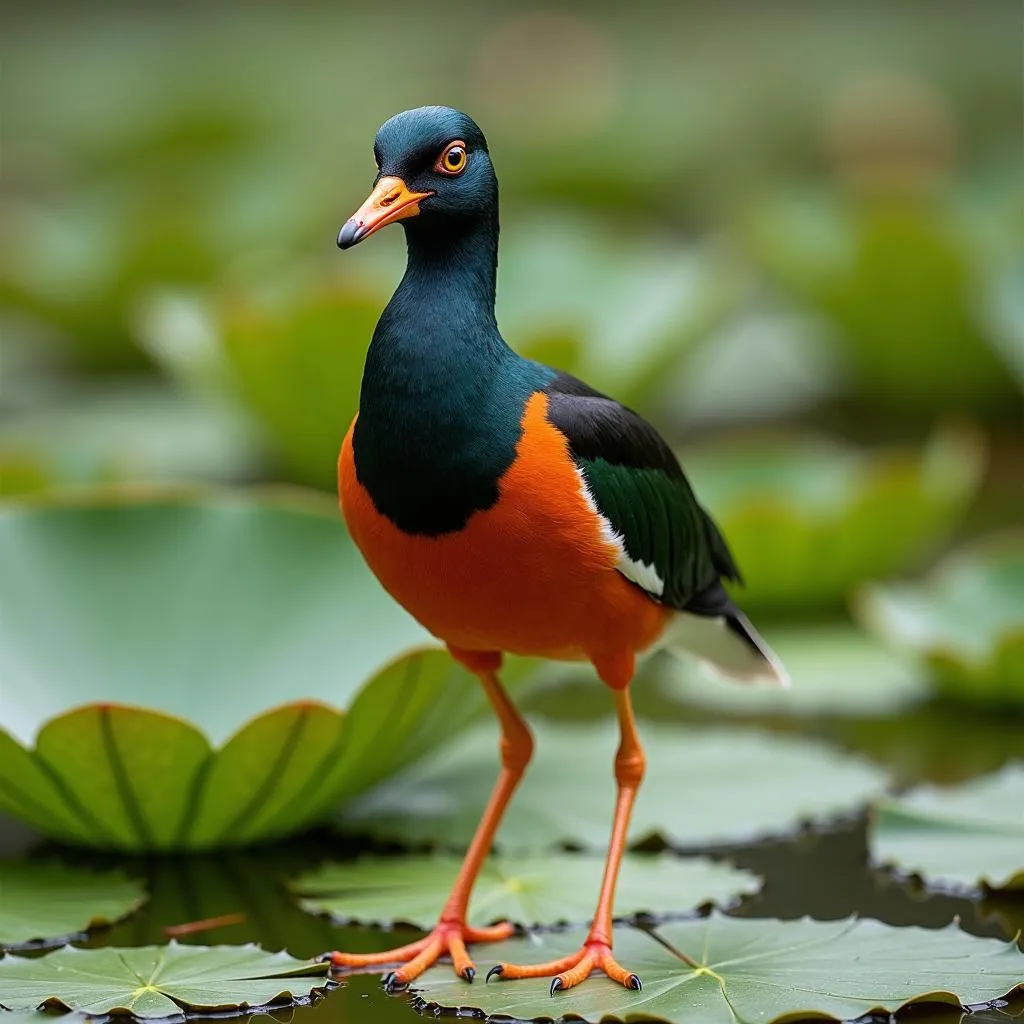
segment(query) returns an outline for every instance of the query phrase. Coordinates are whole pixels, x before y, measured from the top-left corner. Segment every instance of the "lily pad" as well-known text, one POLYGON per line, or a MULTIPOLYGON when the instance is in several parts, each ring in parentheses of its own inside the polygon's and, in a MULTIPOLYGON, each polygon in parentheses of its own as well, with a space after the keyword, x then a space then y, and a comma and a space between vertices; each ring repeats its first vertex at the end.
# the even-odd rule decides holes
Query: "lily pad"
POLYGON ((923 660, 937 693, 952 699, 1024 708, 1024 533, 1017 532, 987 539, 948 558, 920 583, 875 585, 863 589, 856 606, 863 621, 891 643, 923 660))
MULTIPOLYGON (((913 1003, 940 1003, 960 1008, 1003 997, 1023 983, 1024 956, 1015 944, 972 937, 953 925, 942 930, 892 927, 873 920, 848 919, 830 922, 737 919, 715 914, 706 919, 668 923, 655 930, 661 942, 636 928, 620 927, 615 932, 615 957, 644 981, 641 993, 628 990, 602 977, 592 978, 579 988, 551 998, 548 978, 468 987, 444 967, 433 968, 413 984, 420 1002, 425 1008, 466 1009, 520 1019, 547 1019, 561 1012, 588 1021, 656 1020, 676 1024, 734 1024, 738 1020, 767 1022, 818 1017, 849 1021, 873 1013, 895 1012, 913 1003)), ((483 972, 499 961, 531 963, 566 955, 580 947, 585 931, 536 935, 482 948, 475 964, 483 972)))
POLYGON ((747 440, 741 447, 718 445, 683 454, 683 463, 698 494, 719 523, 742 570, 746 584, 736 592, 745 609, 778 612, 816 611, 841 607, 854 586, 873 578, 899 573, 913 567, 951 535, 977 489, 984 461, 980 440, 973 433, 956 430, 937 434, 922 453, 892 450, 870 455, 823 439, 747 440))
MULTIPOLYGON (((329 863, 294 880, 289 886, 300 898, 300 906, 312 913, 326 913, 339 922, 389 924, 400 922, 427 930, 435 923, 446 900, 462 859, 455 856, 364 859, 353 863, 329 863)), ((486 862, 475 885, 469 911, 470 923, 482 926, 502 919, 526 926, 589 921, 605 867, 603 857, 564 854, 543 857, 491 858, 486 862)), ((759 881, 749 873, 703 859, 687 859, 666 855, 626 855, 616 891, 615 913, 618 917, 686 911, 712 903, 722 904, 760 889, 759 881)))
MULTIPOLYGON (((816 743, 753 732, 675 727, 643 722, 639 729, 647 756, 647 770, 632 819, 629 839, 634 843, 657 836, 679 849, 694 849, 716 844, 744 843, 765 835, 788 832, 803 823, 854 811, 883 790, 886 777, 872 766, 816 743)), ((615 796, 612 768, 619 732, 611 722, 594 725, 545 725, 536 729, 537 752, 497 834, 496 845, 503 853, 547 850, 562 842, 593 851, 603 851, 607 845, 615 796)), ((493 727, 476 729, 423 763, 347 804, 339 820, 344 831, 368 833, 382 840, 464 847, 469 843, 493 782, 497 764, 497 738, 493 727)))
MULTIPOLYGON (((375 582, 333 512, 307 500, 208 493, 127 501, 111 497, 69 505, 17 505, 0 509, 0 606, 0 671, 4 679, 4 730, 0 730, 0 807, 50 836, 73 843, 125 849, 176 849, 239 845, 285 835, 326 816, 339 801, 419 758, 471 720, 487 703, 475 679, 440 650, 417 648, 393 661, 427 636, 375 582)), ((517 670, 513 664, 504 677, 514 687, 517 670)))
POLYGON ((40 1007, 81 1011, 89 1014, 128 1013, 142 1020, 180 1015, 184 1011, 211 1013, 308 1001, 313 993, 327 989, 326 965, 298 960, 283 952, 269 953, 254 945, 204 947, 179 945, 173 939, 168 946, 86 949, 68 946, 34 959, 10 956, 0 960, 0 989, 4 1006, 17 1011, 40 1007))
POLYGON ((338 450, 358 406, 364 356, 387 297, 373 292, 340 291, 334 282, 321 281, 297 294, 282 296, 278 303, 267 303, 265 290, 260 293, 261 302, 240 293, 221 303, 217 323, 223 349, 245 405, 261 419, 290 467, 303 482, 334 490, 338 450))
POLYGON ((764 633, 792 677, 793 685, 787 689, 754 685, 738 685, 709 672, 691 659, 665 654, 651 671, 663 693, 671 699, 693 706, 750 715, 869 715, 893 713, 916 703, 929 693, 923 673, 906 657, 887 650, 880 642, 847 625, 768 629, 764 633))
POLYGON ((70 936, 112 923, 133 913, 146 899, 142 885, 118 871, 101 872, 54 863, 9 862, 0 862, 0 948, 30 944, 55 944, 70 936))
POLYGON ((1009 764, 998 772, 955 787, 922 786, 903 796, 885 799, 878 804, 871 840, 873 859, 924 879, 927 884, 959 890, 1024 890, 1024 761, 1009 764))

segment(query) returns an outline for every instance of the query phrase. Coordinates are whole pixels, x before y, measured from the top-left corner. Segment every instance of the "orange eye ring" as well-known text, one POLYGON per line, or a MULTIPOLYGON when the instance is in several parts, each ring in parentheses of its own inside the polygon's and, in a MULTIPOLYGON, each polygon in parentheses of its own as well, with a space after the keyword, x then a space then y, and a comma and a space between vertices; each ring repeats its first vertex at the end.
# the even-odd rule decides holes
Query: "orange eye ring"
POLYGON ((455 140, 448 145, 437 159, 434 168, 436 172, 449 176, 457 176, 465 169, 467 162, 466 144, 461 140, 455 140))

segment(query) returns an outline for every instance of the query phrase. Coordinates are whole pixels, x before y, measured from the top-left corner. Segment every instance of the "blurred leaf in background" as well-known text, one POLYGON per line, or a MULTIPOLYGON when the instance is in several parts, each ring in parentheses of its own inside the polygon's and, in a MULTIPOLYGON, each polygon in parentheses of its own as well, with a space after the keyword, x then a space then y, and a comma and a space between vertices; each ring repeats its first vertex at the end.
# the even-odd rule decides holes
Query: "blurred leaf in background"
POLYGON ((938 694, 951 699, 1024 710, 1024 534, 1017 532, 982 540, 946 559, 918 584, 874 584, 863 589, 855 605, 864 623, 897 648, 922 660, 938 694))
POLYGON ((744 576, 744 586, 736 588, 737 598, 752 611, 783 613, 819 613, 841 609, 852 587, 874 576, 900 572, 937 550, 955 532, 977 490, 984 467, 984 450, 975 432, 952 428, 936 433, 920 453, 903 450, 862 451, 809 435, 794 437, 747 436, 684 453, 683 462, 698 494, 724 531, 744 576))
MULTIPOLYGON (((480 119, 500 174, 503 206, 498 315, 507 339, 519 352, 574 372, 648 416, 681 451, 702 499, 723 525, 749 583, 740 600, 759 618, 840 616, 856 585, 917 571, 963 535, 1019 523, 1024 497, 1021 383, 1024 379, 1018 5, 1012 0, 966 5, 864 3, 615 5, 521 9, 512 3, 423 10, 309 2, 296 9, 232 1, 215 6, 26 4, 6 18, 4 176, 0 189, 0 494, 65 498, 68 489, 99 482, 300 482, 333 491, 337 450, 357 405, 361 366, 376 318, 403 270, 403 240, 397 228, 343 256, 333 246, 337 228, 363 198, 373 177, 372 133, 389 114, 430 101, 455 104, 480 119), (378 38, 386 17, 383 46, 338 46, 345 40, 378 38)), ((161 623, 138 612, 140 643, 159 637, 161 623)))
POLYGON ((1019 246, 1022 233, 1012 214, 1021 197, 1019 181, 994 188, 990 182, 956 186, 954 175, 960 133, 949 97, 916 73, 872 70, 854 76, 837 90, 823 114, 823 142, 831 163, 825 187, 795 189, 755 206, 747 223, 747 239, 767 273, 834 320, 845 342, 852 387, 866 404, 883 404, 918 415, 953 407, 1003 414, 1021 398, 981 299, 985 276, 1002 267, 1019 246), (987 193, 983 205, 975 196, 983 188, 987 193))

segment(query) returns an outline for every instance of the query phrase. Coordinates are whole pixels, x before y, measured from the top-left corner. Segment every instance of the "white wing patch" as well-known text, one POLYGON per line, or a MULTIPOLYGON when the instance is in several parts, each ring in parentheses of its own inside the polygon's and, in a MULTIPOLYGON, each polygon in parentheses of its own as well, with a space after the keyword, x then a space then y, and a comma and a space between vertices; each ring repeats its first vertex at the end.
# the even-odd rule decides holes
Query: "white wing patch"
POLYGON ((618 554, 616 564, 617 570, 628 579, 652 595, 660 597, 664 591, 664 581, 653 564, 647 564, 632 558, 627 553, 623 536, 618 532, 600 510, 588 485, 583 471, 577 466, 576 470, 580 483, 580 488, 584 499, 599 521, 602 535, 607 542, 617 548, 618 554))

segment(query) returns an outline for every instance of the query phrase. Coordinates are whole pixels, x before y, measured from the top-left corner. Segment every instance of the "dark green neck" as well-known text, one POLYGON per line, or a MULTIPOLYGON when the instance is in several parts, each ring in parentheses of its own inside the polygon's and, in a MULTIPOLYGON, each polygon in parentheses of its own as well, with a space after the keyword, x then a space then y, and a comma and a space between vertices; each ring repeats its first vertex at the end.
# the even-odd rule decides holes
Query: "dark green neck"
POLYGON ((435 225, 407 223, 408 259, 406 273, 378 323, 366 360, 354 447, 357 474, 379 511, 408 533, 435 535, 460 530, 473 512, 491 507, 498 499, 498 480, 514 459, 525 400, 546 380, 546 370, 513 354, 499 334, 494 315, 498 228, 496 215, 489 220, 435 225))
POLYGON ((494 317, 499 227, 496 213, 484 221, 468 220, 463 223, 456 222, 441 229, 436 224, 420 223, 415 217, 405 222, 408 256, 406 272, 388 308, 404 293, 417 296, 419 302, 428 302, 430 296, 440 298, 447 293, 452 297, 457 295, 466 309, 497 330, 494 317))

